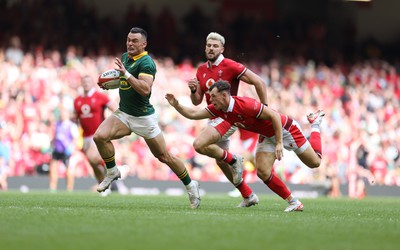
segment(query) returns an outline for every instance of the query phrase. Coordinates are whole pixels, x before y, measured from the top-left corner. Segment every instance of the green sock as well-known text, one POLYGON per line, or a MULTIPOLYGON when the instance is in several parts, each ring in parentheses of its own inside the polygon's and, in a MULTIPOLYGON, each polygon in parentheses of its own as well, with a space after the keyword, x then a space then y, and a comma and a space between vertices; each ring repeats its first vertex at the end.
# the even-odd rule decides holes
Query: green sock
POLYGON ((191 179, 186 169, 185 167, 185 169, 181 174, 177 175, 179 179, 183 182, 184 185, 186 185, 190 184, 191 180, 191 179))
POLYGON ((106 165, 107 170, 108 169, 112 168, 116 166, 115 160, 115 156, 113 155, 114 156, 104 159, 103 159, 106 165))

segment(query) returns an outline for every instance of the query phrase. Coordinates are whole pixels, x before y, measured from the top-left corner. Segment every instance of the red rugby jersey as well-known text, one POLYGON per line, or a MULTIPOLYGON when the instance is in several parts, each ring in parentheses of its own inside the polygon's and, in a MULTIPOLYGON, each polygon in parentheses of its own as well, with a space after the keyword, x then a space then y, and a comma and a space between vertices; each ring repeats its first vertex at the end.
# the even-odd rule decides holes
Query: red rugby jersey
MULTIPOLYGON (((229 107, 227 111, 217 110, 215 109, 213 104, 208 105, 206 109, 212 116, 219 117, 227 121, 231 124, 262 135, 269 137, 275 136, 275 132, 272 125, 272 122, 267 120, 258 119, 263 110, 265 106, 258 101, 252 98, 246 97, 240 97, 235 96, 231 97, 229 107)), ((286 124, 287 116, 279 113, 281 118, 281 123, 283 127, 286 124)))
POLYGON ((212 66, 207 62, 199 66, 197 70, 196 77, 199 82, 200 87, 205 94, 207 104, 210 104, 209 98, 210 100, 209 90, 210 86, 215 82, 219 80, 224 80, 229 82, 231 86, 231 95, 236 96, 238 92, 239 82, 240 82, 239 78, 246 72, 247 68, 242 64, 227 58, 224 58, 222 54, 212 66))
POLYGON ((74 108, 78 118, 81 126, 83 130, 83 136, 85 137, 92 136, 95 132, 100 124, 105 119, 104 112, 108 105, 110 101, 108 96, 100 92, 93 90, 91 90, 87 96, 79 95, 74 101, 74 108))

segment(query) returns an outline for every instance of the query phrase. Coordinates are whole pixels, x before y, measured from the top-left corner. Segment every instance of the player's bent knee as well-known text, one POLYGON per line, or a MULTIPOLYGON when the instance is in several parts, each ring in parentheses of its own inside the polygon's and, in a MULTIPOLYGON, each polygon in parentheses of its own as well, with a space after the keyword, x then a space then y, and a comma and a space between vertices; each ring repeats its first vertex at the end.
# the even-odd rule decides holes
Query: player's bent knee
POLYGON ((257 176, 263 181, 264 181, 269 179, 271 175, 271 171, 263 171, 257 170, 257 176))
POLYGON ((97 144, 103 141, 103 136, 102 138, 101 134, 96 132, 93 136, 93 141, 97 144))
POLYGON ((205 152, 205 145, 195 140, 193 143, 193 147, 197 153, 204 154, 205 152))
POLYGON ((110 137, 105 133, 103 133, 100 131, 96 131, 96 132, 93 136, 93 142, 94 140, 95 144, 102 143, 109 141, 110 141, 110 137))

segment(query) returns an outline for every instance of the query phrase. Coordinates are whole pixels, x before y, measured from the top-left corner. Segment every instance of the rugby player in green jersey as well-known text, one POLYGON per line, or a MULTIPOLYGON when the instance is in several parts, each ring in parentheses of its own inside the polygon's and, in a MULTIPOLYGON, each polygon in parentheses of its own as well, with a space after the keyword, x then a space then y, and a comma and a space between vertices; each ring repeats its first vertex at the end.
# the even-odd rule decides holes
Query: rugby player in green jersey
POLYGON ((199 185, 197 181, 191 180, 183 162, 171 153, 167 151, 166 143, 162 132, 158 124, 158 119, 153 106, 150 102, 150 98, 153 84, 156 72, 156 65, 151 57, 145 49, 147 45, 147 32, 139 27, 133 27, 128 34, 126 43, 127 51, 120 58, 116 58, 116 68, 120 73, 120 83, 119 94, 120 98, 119 109, 115 111, 112 115, 106 118, 97 130, 94 136, 94 140, 102 157, 105 162, 107 171, 106 176, 102 182, 98 186, 97 191, 102 192, 106 190, 114 180, 120 178, 121 174, 115 163, 115 149, 112 143, 113 140, 128 136, 133 132, 139 136, 143 137, 153 155, 161 162, 167 164, 183 183, 188 193, 191 208, 198 208, 200 204, 199 185))

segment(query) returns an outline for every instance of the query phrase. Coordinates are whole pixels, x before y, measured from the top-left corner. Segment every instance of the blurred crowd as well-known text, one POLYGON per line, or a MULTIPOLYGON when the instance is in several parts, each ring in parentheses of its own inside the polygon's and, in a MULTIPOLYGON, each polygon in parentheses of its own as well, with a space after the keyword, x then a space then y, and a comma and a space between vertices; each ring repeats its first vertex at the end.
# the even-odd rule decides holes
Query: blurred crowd
MULTIPOLYGON (((299 20, 278 25, 266 16, 229 15, 225 10, 212 22, 196 5, 179 21, 166 6, 157 16, 150 16, 146 5, 139 6, 131 5, 127 8, 122 25, 118 25, 110 18, 98 18, 96 10, 84 5, 80 0, 66 1, 35 0, 27 1, 1 1, 0 31, 0 187, 6 187, 5 177, 47 174, 56 120, 60 119, 60 110, 66 108, 72 113, 74 99, 81 93, 80 78, 83 74, 89 74, 95 83, 100 72, 114 67, 114 58, 124 52, 126 35, 132 23, 149 31, 149 51, 156 61, 158 70, 151 100, 156 108, 169 148, 184 160, 191 172, 192 177, 201 181, 227 181, 213 160, 196 153, 192 146, 193 140, 206 121, 191 121, 183 118, 170 108, 164 97, 165 93, 172 92, 184 103, 191 105, 187 80, 194 77, 198 64, 204 60, 204 37, 212 30, 218 31, 223 27, 227 42, 225 55, 244 64, 263 78, 267 85, 269 105, 278 110, 291 116, 299 122, 307 136, 311 131, 305 115, 318 109, 323 109, 326 114, 322 124, 323 160, 320 168, 313 170, 306 168, 291 152, 286 152, 283 160, 276 163, 276 170, 287 183, 329 185, 330 196, 340 196, 340 184, 349 184, 350 193, 361 197, 366 185, 391 185, 400 186, 400 162, 399 158, 400 132, 400 64, 394 60, 382 60, 382 50, 373 44, 357 49, 354 45, 354 31, 349 24, 344 31, 347 35, 329 45, 326 27, 323 22, 303 23, 299 20)), ((129 175, 152 180, 175 180, 175 175, 151 155, 142 139, 133 136, 116 141, 118 166, 124 166, 129 175)), ((89 177, 93 174, 78 146, 71 159, 77 177, 89 177)), ((234 134, 231 144, 232 153, 242 152, 239 136, 234 134)), ((253 89, 244 84, 238 94, 256 97, 253 89)), ((113 101, 118 102, 118 90, 105 91, 113 101)), ((258 181, 254 171, 248 175, 249 182, 258 181)), ((65 175, 65 169, 60 169, 60 174, 65 175)))
MULTIPOLYGON (((400 186, 400 164, 398 148, 400 144, 400 76, 395 66, 380 60, 367 60, 350 65, 340 64, 330 67, 300 58, 289 60, 276 58, 262 64, 255 62, 242 62, 262 77, 267 85, 269 105, 274 108, 293 117, 300 123, 306 135, 310 134, 310 127, 306 120, 307 113, 323 108, 326 114, 321 126, 323 146, 323 161, 320 168, 313 170, 307 168, 290 152, 286 152, 282 161, 276 163, 276 170, 287 183, 302 184, 330 183, 332 195, 340 196, 340 190, 333 188, 343 184, 352 184, 357 191, 359 179, 368 185, 393 185, 400 186)), ((19 47, 19 37, 12 37, 12 45, 0 51, 0 157, 3 165, 1 171, 9 176, 19 176, 47 174, 55 123, 60 117, 60 111, 63 107, 73 112, 73 99, 81 93, 80 76, 84 74, 90 74, 95 82, 102 71, 114 67, 114 56, 81 57, 72 45, 64 55, 57 50, 47 51, 24 52, 19 47)), ((227 181, 213 160, 195 153, 192 146, 193 139, 206 121, 191 121, 182 117, 170 107, 164 97, 165 93, 172 92, 185 104, 191 105, 187 80, 195 76, 197 63, 188 59, 177 65, 170 57, 160 57, 153 55, 157 65, 157 75, 151 100, 155 107, 169 147, 172 151, 184 160, 191 172, 192 177, 201 181, 227 181)), ((127 169, 128 175, 143 179, 160 180, 175 180, 175 175, 165 166, 152 157, 143 140, 133 135, 127 138, 116 141, 117 163, 127 169)), ((89 177, 93 174, 78 146, 71 159, 77 177, 89 177)), ((232 138, 231 147, 233 153, 242 152, 239 136, 235 134, 232 138)), ((239 95, 256 96, 253 88, 243 83, 239 95)), ((118 90, 105 91, 113 101, 118 102, 118 90)), ((249 182, 258 181, 254 172, 249 175, 249 182)), ((60 168, 61 175, 66 171, 60 168)))
MULTIPOLYGON (((187 6, 185 12, 178 16, 173 10, 174 5, 165 3, 162 7, 153 8, 156 3, 138 3, 131 1, 117 15, 113 12, 100 15, 101 11, 106 12, 107 8, 95 2, 91 4, 82 0, 57 1, 51 0, 5 0, 0 3, 0 47, 9 47, 9 37, 16 35, 21 38, 23 49, 28 51, 43 50, 57 50, 65 54, 70 45, 74 45, 78 53, 85 56, 97 56, 107 54, 118 54, 123 46, 128 31, 134 26, 141 27, 148 31, 151 51, 159 56, 167 56, 180 63, 188 57, 195 62, 203 59, 203 53, 204 39, 209 32, 214 31, 221 33, 226 39, 226 51, 235 61, 252 60, 261 63, 268 59, 280 56, 293 57, 300 56, 331 65, 338 60, 352 61, 358 58, 377 57, 382 56, 391 60, 398 60, 399 52, 398 41, 393 41, 389 44, 382 44, 372 37, 365 38, 361 42, 357 40, 358 30, 352 17, 340 16, 335 16, 335 20, 328 19, 329 0, 305 7, 300 1, 281 1, 252 1, 250 5, 242 1, 217 1, 209 4, 213 7, 208 10, 197 5, 187 6), (283 12, 288 3, 292 11, 283 12), (294 11, 297 7, 299 12, 294 11)), ((335 2, 333 7, 338 10, 346 10, 346 3, 335 2)))

